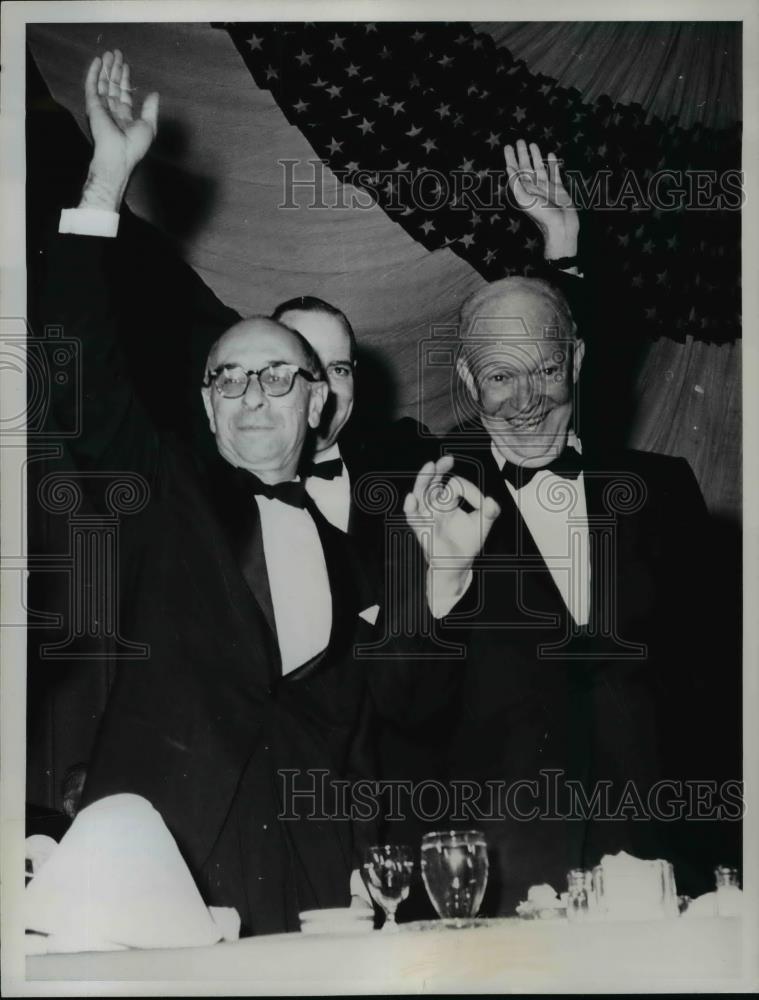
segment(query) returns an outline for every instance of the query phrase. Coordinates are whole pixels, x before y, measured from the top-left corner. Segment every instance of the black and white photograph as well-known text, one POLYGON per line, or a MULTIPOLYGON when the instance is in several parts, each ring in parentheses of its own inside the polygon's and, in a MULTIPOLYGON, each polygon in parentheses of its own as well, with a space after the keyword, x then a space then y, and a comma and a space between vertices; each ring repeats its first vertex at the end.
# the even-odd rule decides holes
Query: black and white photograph
POLYGON ((441 3, 7 3, 2 10, 2 256, 0 370, 2 385, 2 991, 9 996, 752 992, 759 989, 757 799, 757 339, 757 8, 740 0, 726 4, 441 3))

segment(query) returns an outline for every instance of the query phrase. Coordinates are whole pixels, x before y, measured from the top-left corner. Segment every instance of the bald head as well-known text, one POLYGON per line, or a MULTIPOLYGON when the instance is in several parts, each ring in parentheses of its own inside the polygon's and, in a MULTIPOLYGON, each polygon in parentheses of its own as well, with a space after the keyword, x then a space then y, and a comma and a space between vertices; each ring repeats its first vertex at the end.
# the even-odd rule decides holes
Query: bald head
POLYGON ((544 465, 551 461, 565 445, 573 414, 573 388, 578 378, 584 352, 566 298, 545 280, 520 277, 512 277, 485 285, 466 300, 460 314, 463 349, 458 360, 458 371, 478 418, 503 456, 515 464, 544 465))
POLYGON ((281 322, 264 316, 257 315, 238 322, 222 334, 210 348, 206 364, 206 372, 211 371, 224 364, 238 362, 229 360, 234 356, 252 349, 265 348, 276 352, 278 343, 281 350, 288 354, 288 359, 283 357, 276 360, 297 364, 318 377, 321 373, 321 368, 318 358, 310 344, 295 330, 281 322))
POLYGON ((576 328, 567 301, 560 291, 542 279, 519 277, 509 277, 485 285, 474 293, 463 303, 460 314, 462 337, 466 343, 478 339, 525 338, 539 340, 555 337, 566 339, 576 339, 576 328))
POLYGON ((215 436, 219 452, 230 464, 251 471, 268 483, 290 480, 295 476, 307 433, 318 428, 327 392, 318 359, 313 350, 300 334, 280 322, 261 316, 255 316, 235 324, 220 337, 210 350, 202 394, 211 430, 215 436), (246 384, 243 377, 237 376, 244 390, 242 395, 228 395, 210 375, 222 367, 226 373, 236 368, 245 373, 257 372, 276 365, 291 366, 292 381, 285 392, 272 395, 252 374, 246 384))

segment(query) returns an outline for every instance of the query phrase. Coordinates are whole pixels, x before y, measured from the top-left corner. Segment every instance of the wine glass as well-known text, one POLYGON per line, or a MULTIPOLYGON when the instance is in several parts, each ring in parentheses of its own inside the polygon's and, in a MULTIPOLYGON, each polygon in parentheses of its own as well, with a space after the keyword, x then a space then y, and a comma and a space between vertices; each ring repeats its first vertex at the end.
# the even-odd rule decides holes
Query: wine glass
POLYGON ((383 910, 386 918, 382 930, 397 930, 395 915, 398 905, 409 895, 414 867, 413 851, 410 847, 403 845, 376 845, 366 849, 362 869, 363 878, 372 898, 383 910))
POLYGON ((421 856, 421 870, 427 893, 439 916, 446 920, 453 920, 456 926, 464 926, 464 921, 475 918, 479 910, 487 883, 489 870, 486 841, 483 833, 476 830, 461 831, 443 831, 427 833, 422 839, 421 856))

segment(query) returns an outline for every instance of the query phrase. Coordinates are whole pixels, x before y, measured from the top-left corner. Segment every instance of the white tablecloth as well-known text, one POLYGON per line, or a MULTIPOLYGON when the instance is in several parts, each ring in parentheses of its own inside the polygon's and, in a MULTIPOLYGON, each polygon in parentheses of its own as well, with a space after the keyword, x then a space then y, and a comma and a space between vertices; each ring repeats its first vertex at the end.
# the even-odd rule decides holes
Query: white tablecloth
POLYGON ((216 982, 225 993, 277 993, 492 992, 559 989, 567 991, 640 990, 687 991, 739 988, 743 978, 741 921, 732 917, 579 925, 562 922, 507 920, 493 926, 465 930, 374 932, 359 936, 310 936, 295 934, 255 938, 202 948, 36 956, 27 958, 27 979, 120 983, 108 992, 126 994, 125 982, 143 984, 132 992, 147 992, 153 982, 158 993, 211 993, 216 982))

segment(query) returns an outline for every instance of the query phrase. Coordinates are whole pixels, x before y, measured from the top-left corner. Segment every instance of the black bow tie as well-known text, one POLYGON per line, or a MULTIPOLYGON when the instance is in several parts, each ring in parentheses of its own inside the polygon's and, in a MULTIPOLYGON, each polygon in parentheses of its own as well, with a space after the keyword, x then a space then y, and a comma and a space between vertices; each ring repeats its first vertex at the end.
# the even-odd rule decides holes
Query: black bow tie
POLYGON ((534 467, 516 466, 507 461, 502 468, 502 475, 517 490, 527 485, 539 472, 548 471, 567 479, 576 480, 582 470, 582 456, 573 448, 567 445, 559 455, 550 463, 544 466, 534 467))
POLYGON ((302 481, 287 481, 275 484, 264 483, 259 477, 252 473, 247 473, 245 483, 248 489, 255 495, 260 495, 270 499, 275 499, 294 507, 303 509, 306 504, 306 495, 305 486, 302 481))
POLYGON ((307 474, 310 477, 315 477, 327 480, 332 480, 342 475, 344 464, 342 459, 338 458, 318 463, 316 461, 309 466, 307 474))

